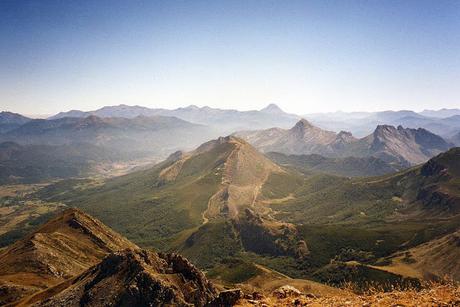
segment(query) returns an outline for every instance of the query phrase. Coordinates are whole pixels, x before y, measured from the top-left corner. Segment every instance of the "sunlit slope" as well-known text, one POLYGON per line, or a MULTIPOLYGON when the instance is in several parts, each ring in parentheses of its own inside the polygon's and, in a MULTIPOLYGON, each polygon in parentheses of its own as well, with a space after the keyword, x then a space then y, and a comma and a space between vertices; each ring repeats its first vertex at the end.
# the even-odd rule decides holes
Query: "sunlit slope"
MULTIPOLYGON (((360 223, 364 222, 381 221, 408 220, 416 217, 429 219, 444 218, 455 218, 460 212, 460 148, 455 148, 433 158, 423 165, 394 174, 378 177, 359 179, 351 179, 327 175, 316 175, 308 177, 305 181, 304 185, 282 203, 273 203, 269 206, 277 212, 276 216, 280 219, 296 223, 305 223, 324 224, 341 222, 360 223)), ((281 184, 274 174, 267 181, 262 191, 262 195, 271 195, 271 189, 275 189, 281 184)), ((281 197, 289 195, 289 193, 277 195, 281 197)))
POLYGON ((77 209, 67 209, 63 213, 52 219, 31 234, 13 244, 0 253, 0 285, 2 289, 2 295, 0 299, 0 304, 17 300, 22 297, 54 285, 80 273, 97 263, 109 253, 127 248, 136 248, 136 246, 95 219, 77 209))
POLYGON ((80 188, 76 185, 70 184, 71 188, 55 186, 43 191, 40 196, 45 198, 50 197, 57 200, 62 200, 72 206, 78 206, 91 213, 138 243, 146 246, 169 247, 174 242, 183 240, 201 225, 213 219, 225 218, 237 218, 242 208, 253 206, 266 179, 273 173, 283 174, 284 170, 259 153, 247 143, 235 137, 225 137, 205 143, 194 151, 186 154, 176 153, 167 160, 151 169, 134 173, 110 180, 101 186, 80 188))

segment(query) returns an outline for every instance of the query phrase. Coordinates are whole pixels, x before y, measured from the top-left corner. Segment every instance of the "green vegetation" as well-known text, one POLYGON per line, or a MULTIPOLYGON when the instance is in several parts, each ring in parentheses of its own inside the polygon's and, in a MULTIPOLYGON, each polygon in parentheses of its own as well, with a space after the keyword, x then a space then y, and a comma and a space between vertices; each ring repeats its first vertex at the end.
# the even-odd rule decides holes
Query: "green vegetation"
MULTIPOLYGON (((205 214, 210 198, 221 189, 225 166, 234 147, 232 143, 222 142, 215 146, 208 145, 177 163, 173 158, 150 169, 111 179, 103 183, 89 180, 66 180, 47 187, 36 193, 35 197, 47 201, 62 202, 68 205, 81 208, 143 247, 151 247, 164 251, 179 251, 200 267, 230 282, 247 278, 253 274, 243 275, 245 263, 254 262, 295 278, 311 278, 322 281, 329 277, 335 284, 346 281, 357 281, 353 271, 342 276, 336 271, 342 269, 341 265, 331 266, 331 261, 336 263, 359 262, 364 266, 356 268, 363 279, 357 282, 380 281, 392 277, 365 266, 375 264, 394 253, 415 246, 456 230, 460 222, 458 214, 458 168, 452 160, 457 154, 453 151, 424 165, 391 175, 354 179, 324 174, 304 175, 295 171, 271 172, 258 193, 258 197, 252 205, 236 203, 234 193, 232 201, 236 204, 239 216, 231 218, 220 212, 209 218, 205 214), (296 248, 300 240, 305 241, 309 254, 296 254, 296 248), (244 216, 244 208, 251 208, 252 216, 244 216), (244 262, 235 264, 227 259, 237 259, 244 262)), ((241 190, 244 198, 251 199, 253 191, 241 190)), ((228 196, 222 193, 222 205, 228 196)), ((250 172, 261 172, 256 167, 250 172)))
POLYGON ((242 250, 241 242, 240 241, 232 223, 224 220, 213 221, 202 226, 185 241, 179 249, 179 252, 189 258, 198 266, 204 268, 208 268, 220 263, 224 259, 234 256, 242 250))
POLYGON ((220 280, 226 283, 232 284, 245 282, 251 278, 256 276, 260 274, 261 270, 255 266, 253 262, 247 261, 240 258, 226 258, 221 261, 221 263, 207 273, 207 277, 220 280))
POLYGON ((331 158, 322 156, 317 154, 305 155, 287 155, 276 152, 270 152, 266 155, 275 162, 279 164, 299 171, 306 175, 311 175, 318 172, 333 175, 352 177, 375 176, 388 174, 403 170, 402 166, 396 163, 391 164, 375 157, 359 157, 331 158))
POLYGON ((36 200, 27 200, 27 194, 23 195, 9 196, 0 197, 0 248, 7 246, 22 238, 37 228, 42 224, 46 222, 63 209, 63 205, 56 203, 49 203, 36 200))
POLYGON ((92 186, 86 181, 73 180, 61 182, 45 189, 36 194, 40 198, 56 201, 63 201, 70 206, 77 207, 100 219, 106 224, 141 246, 165 250, 171 249, 171 244, 181 233, 198 227, 203 221, 202 215, 208 205, 209 198, 217 191, 221 181, 221 172, 219 168, 223 162, 224 156, 230 152, 227 143, 213 151, 200 154, 185 161, 179 174, 171 183, 160 178, 160 172, 174 162, 169 160, 149 170, 137 172, 109 180, 103 185, 92 186))

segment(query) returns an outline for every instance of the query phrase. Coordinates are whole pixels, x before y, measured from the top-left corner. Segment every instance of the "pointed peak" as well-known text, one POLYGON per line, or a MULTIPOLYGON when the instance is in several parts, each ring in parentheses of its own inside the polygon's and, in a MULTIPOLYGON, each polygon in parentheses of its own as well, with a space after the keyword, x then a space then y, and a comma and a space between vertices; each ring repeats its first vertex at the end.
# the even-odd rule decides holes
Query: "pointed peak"
POLYGON ((295 128, 293 129, 299 128, 297 129, 302 128, 302 129, 314 127, 309 121, 303 118, 299 120, 293 128, 295 128))
POLYGON ((266 107, 261 109, 260 112, 276 114, 279 113, 284 113, 284 111, 277 105, 272 103, 266 106, 266 107))
POLYGON ((386 131, 390 132, 391 131, 396 131, 396 128, 394 126, 390 125, 382 124, 384 125, 377 125, 376 129, 375 129, 374 133, 377 133, 386 131))

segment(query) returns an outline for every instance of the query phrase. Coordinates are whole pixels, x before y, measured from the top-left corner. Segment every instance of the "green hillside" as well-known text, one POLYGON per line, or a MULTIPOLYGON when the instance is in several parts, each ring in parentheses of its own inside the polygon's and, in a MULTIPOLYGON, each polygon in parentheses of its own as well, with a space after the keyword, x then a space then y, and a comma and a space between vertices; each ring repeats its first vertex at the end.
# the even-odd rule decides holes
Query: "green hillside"
MULTIPOLYGON (((318 173, 307 175, 281 167, 266 158, 245 142, 234 137, 226 137, 206 143, 188 154, 176 153, 164 162, 152 168, 109 180, 102 184, 86 180, 63 181, 43 189, 34 196, 47 201, 60 201, 70 206, 80 207, 142 246, 179 251, 203 268, 213 268, 233 259, 256 262, 294 277, 327 278, 326 273, 335 276, 333 269, 341 266, 328 266, 332 260, 341 263, 356 261, 365 264, 377 264, 384 257, 453 231, 459 226, 459 149, 453 149, 420 166, 386 176, 353 179, 318 173)), ((371 272, 365 276, 382 276, 371 272)))
POLYGON ((292 168, 301 172, 307 175, 317 172, 333 175, 351 177, 378 176, 397 172, 403 169, 403 166, 393 163, 389 163, 374 157, 356 157, 334 158, 325 157, 317 154, 305 155, 288 155, 276 152, 269 152, 266 155, 275 162, 283 166, 292 168))

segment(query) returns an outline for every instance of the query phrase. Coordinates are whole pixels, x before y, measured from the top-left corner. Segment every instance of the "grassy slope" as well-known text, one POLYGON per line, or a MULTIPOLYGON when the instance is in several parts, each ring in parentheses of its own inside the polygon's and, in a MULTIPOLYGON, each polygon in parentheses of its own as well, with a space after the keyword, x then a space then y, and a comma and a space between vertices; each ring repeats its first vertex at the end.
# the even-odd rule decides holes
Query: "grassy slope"
MULTIPOLYGON (((313 175, 305 179, 301 187, 296 187, 291 183, 287 184, 290 188, 280 189, 280 183, 278 178, 273 177, 268 180, 262 192, 264 196, 274 194, 279 198, 286 198, 281 202, 273 202, 269 207, 276 212, 274 216, 279 219, 296 224, 301 235, 305 240, 311 253, 309 259, 280 269, 287 273, 295 274, 299 271, 309 274, 314 273, 315 269, 328 264, 330 259, 342 255, 345 250, 352 250, 347 260, 357 260, 363 253, 368 256, 364 261, 370 263, 376 262, 380 257, 387 256, 396 251, 416 245, 456 230, 460 224, 460 219, 455 213, 455 205, 450 204, 448 211, 442 203, 433 205, 427 207, 416 200, 421 190, 427 187, 436 187, 454 198, 459 196, 459 170, 458 148, 438 157, 436 161, 448 169, 449 177, 421 176, 421 166, 400 173, 373 178, 361 179, 350 179, 328 175, 313 175), (285 197, 293 193, 295 197, 285 197)), ((277 267, 276 261, 270 261, 273 267, 277 267)))
POLYGON ((417 167, 397 174, 365 179, 353 179, 321 174, 306 177, 291 171, 285 174, 275 173, 269 176, 260 193, 258 205, 268 207, 272 210, 269 214, 280 220, 295 224, 300 236, 305 240, 311 253, 304 260, 297 260, 291 257, 271 257, 244 252, 231 224, 227 221, 217 219, 202 226, 202 214, 206 208, 209 197, 217 191, 220 185, 222 164, 230 150, 231 144, 219 147, 220 153, 204 153, 186 161, 174 183, 163 183, 158 180, 159 172, 168 165, 163 164, 153 169, 135 173, 108 181, 105 185, 58 194, 69 189, 65 183, 43 191, 40 196, 44 197, 52 195, 51 199, 63 200, 70 205, 81 207, 140 245, 164 249, 177 248, 201 267, 212 267, 227 257, 246 258, 294 277, 310 277, 336 257, 342 257, 345 262, 357 260, 372 264, 396 251, 425 242, 437 236, 453 231, 459 224, 459 220, 451 216, 427 216, 419 215, 425 209, 414 202, 421 187, 436 184, 456 195, 458 177, 457 160, 452 162, 452 152, 439 158, 453 173, 449 180, 421 176, 421 168, 417 167))
POLYGON ((221 175, 217 169, 222 164, 221 155, 225 155, 230 151, 228 147, 222 146, 218 148, 218 152, 204 153, 190 159, 185 162, 179 175, 173 183, 164 183, 158 178, 162 169, 168 166, 168 162, 159 165, 150 170, 137 172, 107 181, 104 185, 87 188, 83 190, 74 189, 73 191, 60 194, 70 188, 55 186, 40 192, 39 197, 49 199, 57 199, 65 201, 68 205, 78 207, 100 219, 106 224, 125 235, 138 244, 147 247, 154 247, 162 250, 170 248, 173 241, 183 232, 196 228, 203 222, 202 213, 206 210, 209 198, 216 192, 221 182, 221 175))

